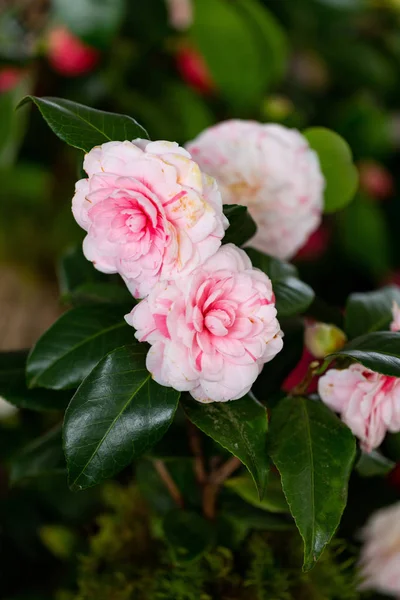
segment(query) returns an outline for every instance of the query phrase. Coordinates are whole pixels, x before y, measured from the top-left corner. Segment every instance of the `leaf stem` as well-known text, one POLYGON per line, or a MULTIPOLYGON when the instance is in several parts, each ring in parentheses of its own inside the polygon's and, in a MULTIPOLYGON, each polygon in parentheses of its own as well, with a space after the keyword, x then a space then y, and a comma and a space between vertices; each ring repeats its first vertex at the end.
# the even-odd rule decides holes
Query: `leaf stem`
POLYGON ((201 486, 205 485, 207 478, 202 449, 201 437, 199 431, 195 425, 188 420, 187 422, 188 430, 189 445, 194 456, 194 470, 197 482, 201 486))
POLYGON ((175 502, 180 508, 184 508, 184 503, 183 498, 178 488, 172 478, 165 464, 162 460, 157 459, 152 462, 156 470, 171 496, 175 502))

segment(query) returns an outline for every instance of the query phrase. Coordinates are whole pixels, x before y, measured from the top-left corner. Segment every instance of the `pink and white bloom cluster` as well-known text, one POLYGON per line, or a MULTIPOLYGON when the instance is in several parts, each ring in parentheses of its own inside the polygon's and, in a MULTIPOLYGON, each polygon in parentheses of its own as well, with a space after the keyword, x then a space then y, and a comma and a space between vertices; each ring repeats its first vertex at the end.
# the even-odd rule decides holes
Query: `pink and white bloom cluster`
POLYGON ((147 359, 147 367, 157 382, 181 391, 189 391, 194 398, 200 402, 223 401, 238 399, 248 392, 262 369, 263 364, 271 360, 282 348, 282 335, 277 319, 271 282, 265 274, 253 268, 250 260, 244 251, 231 244, 225 244, 189 277, 177 279, 173 282, 157 284, 146 299, 141 301, 126 318, 127 322, 137 329, 136 338, 151 344, 147 359))
POLYGON ((364 544, 361 551, 360 565, 360 573, 362 580, 359 590, 374 590, 400 599, 400 502, 385 508, 374 513, 367 523, 362 533, 364 544))
POLYGON ((262 251, 282 259, 287 259, 294 256, 320 224, 323 206, 324 179, 322 175, 317 155, 309 146, 306 138, 297 131, 277 124, 263 124, 251 121, 237 120, 229 120, 207 129, 187 145, 188 150, 204 171, 216 178, 222 194, 223 202, 227 204, 246 204, 259 229, 250 244, 262 251))
POLYGON ((210 176, 203 174, 188 152, 176 143, 137 139, 132 142, 109 142, 93 148, 84 158, 84 168, 89 177, 77 182, 73 205, 73 214, 79 225, 88 232, 83 247, 86 258, 92 262, 97 269, 105 273, 120 273, 133 295, 140 298, 146 296, 158 281, 175 279, 189 273, 217 251, 229 222, 223 215, 221 197, 215 180, 210 176))
POLYGON ((359 364, 353 364, 349 368, 341 370, 331 369, 319 379, 318 390, 322 401, 333 410, 341 415, 343 421, 361 441, 361 446, 367 453, 381 444, 387 432, 400 432, 400 378, 386 376, 372 371, 359 364))

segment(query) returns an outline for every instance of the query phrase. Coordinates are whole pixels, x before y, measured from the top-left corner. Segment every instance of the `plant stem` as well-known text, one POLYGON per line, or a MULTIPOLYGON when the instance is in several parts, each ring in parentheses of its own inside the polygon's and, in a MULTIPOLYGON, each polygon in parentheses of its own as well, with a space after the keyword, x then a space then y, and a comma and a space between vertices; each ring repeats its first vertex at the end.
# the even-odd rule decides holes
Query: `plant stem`
POLYGON ((210 474, 208 483, 204 486, 203 497, 203 512, 205 517, 211 520, 215 519, 216 513, 216 499, 221 486, 224 481, 241 465, 241 461, 235 457, 232 457, 218 469, 210 474))
POLYGON ((184 508, 184 503, 183 498, 178 488, 172 478, 167 468, 162 460, 157 459, 152 462, 154 466, 161 479, 165 485, 174 501, 180 508, 184 508))
POLYGON ((206 483, 207 476, 205 469, 202 449, 201 437, 197 428, 194 424, 188 421, 188 432, 189 444, 192 452, 194 456, 194 468, 196 479, 199 485, 202 486, 206 483))

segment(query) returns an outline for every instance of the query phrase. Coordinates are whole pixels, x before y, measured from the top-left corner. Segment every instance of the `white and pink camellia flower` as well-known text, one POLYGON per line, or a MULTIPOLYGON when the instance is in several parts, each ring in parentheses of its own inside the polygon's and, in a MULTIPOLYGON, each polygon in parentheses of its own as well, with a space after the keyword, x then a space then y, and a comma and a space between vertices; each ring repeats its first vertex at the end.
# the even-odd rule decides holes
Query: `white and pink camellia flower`
POLYGON ((361 441, 361 446, 367 453, 381 444, 387 432, 400 432, 400 379, 376 373, 359 364, 353 364, 349 368, 341 370, 333 369, 328 370, 319 380, 318 390, 322 401, 334 411, 340 414, 343 421, 361 441))
POLYGON ((204 171, 216 178, 222 194, 223 202, 229 204, 243 204, 248 207, 251 215, 257 224, 258 230, 250 244, 262 251, 282 259, 287 259, 294 256, 320 224, 323 207, 324 180, 316 153, 310 149, 307 141, 298 131, 276 124, 263 124, 251 121, 230 120, 207 129, 187 145, 188 150, 204 171))
POLYGON ((127 322, 137 329, 136 336, 139 341, 145 341, 152 344, 147 356, 147 367, 157 382, 181 391, 189 391, 194 398, 201 402, 237 400, 248 392, 262 369, 263 364, 271 360, 282 348, 282 334, 277 318, 271 281, 262 271, 253 268, 250 260, 244 251, 231 244, 226 244, 188 277, 157 284, 146 299, 141 301, 126 318, 127 322))
POLYGON ((133 141, 109 142, 94 148, 84 157, 84 168, 89 177, 77 182, 72 208, 75 219, 87 233, 83 246, 85 256, 99 270, 106 273, 121 273, 134 297, 145 297, 158 281, 175 278, 189 273, 217 251, 229 223, 222 213, 222 201, 216 182, 212 177, 203 174, 188 152, 175 143, 160 141, 154 142, 138 139, 133 141))
POLYGON ((364 544, 361 551, 361 556, 359 565, 362 582, 359 590, 375 590, 394 597, 400 600, 400 502, 390 506, 377 511, 371 516, 362 533, 364 544))

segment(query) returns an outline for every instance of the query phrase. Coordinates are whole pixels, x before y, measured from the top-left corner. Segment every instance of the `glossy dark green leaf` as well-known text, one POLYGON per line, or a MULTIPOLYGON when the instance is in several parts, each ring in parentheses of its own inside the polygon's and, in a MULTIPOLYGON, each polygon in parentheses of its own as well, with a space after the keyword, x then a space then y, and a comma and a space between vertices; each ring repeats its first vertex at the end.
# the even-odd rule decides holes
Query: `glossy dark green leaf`
POLYGON ((240 205, 224 205, 223 210, 225 215, 229 221, 229 227, 227 230, 223 239, 223 243, 232 243, 238 246, 241 246, 253 237, 256 232, 257 227, 248 210, 247 207, 240 205))
POLYGON ((10 479, 12 484, 18 484, 34 478, 48 476, 58 472, 65 471, 65 462, 62 445, 62 431, 61 424, 37 439, 36 439, 22 450, 11 462, 10 479))
POLYGON ((72 393, 61 391, 37 390, 28 389, 25 377, 26 364, 29 350, 21 350, 15 351, 0 353, 0 396, 17 407, 40 411, 45 411, 64 410, 70 400, 72 393))
MULTIPOLYGON (((130 312, 137 301, 131 295, 125 286, 111 283, 89 283, 76 287, 71 293, 64 295, 63 300, 70 303, 75 306, 98 304, 115 306, 119 305, 125 308, 125 313, 130 312)), ((124 309, 121 307, 121 314, 124 314, 124 309)))
POLYGON ((286 262, 259 252, 252 248, 245 248, 246 252, 250 258, 254 266, 260 269, 268 275, 271 279, 276 299, 276 306, 278 313, 278 318, 292 316, 303 312, 309 307, 313 300, 315 295, 311 287, 299 279, 297 269, 292 265, 286 262))
POLYGON ((176 390, 156 384, 145 367, 145 357, 148 349, 145 343, 119 348, 110 353, 97 365, 80 386, 67 409, 64 424, 64 445, 71 488, 75 490, 87 488, 117 473, 136 458, 144 453, 164 435, 173 419, 180 395, 176 390))
POLYGON ((348 481, 355 457, 356 449, 355 439, 349 429, 322 403, 299 397, 288 397, 281 402, 272 414, 270 433, 270 454, 281 475, 283 489, 291 511, 304 542, 304 570, 311 569, 336 531, 346 503, 348 481))
POLYGON ((80 286, 91 283, 103 283, 107 282, 107 276, 96 270, 91 262, 86 259, 83 253, 81 245, 68 249, 61 258, 58 265, 58 277, 61 295, 68 295, 80 286))
POLYGON ((228 497, 222 497, 220 501, 220 514, 236 523, 240 524, 248 530, 273 531, 282 531, 293 530, 295 526, 293 521, 289 515, 268 512, 249 504, 237 496, 232 494, 228 497))
POLYGON ((324 212, 331 213, 341 209, 349 203, 353 198, 356 192, 358 185, 358 172, 353 162, 351 150, 346 141, 336 133, 328 129, 320 127, 315 127, 307 129, 303 133, 311 147, 318 155, 321 169, 325 179, 324 202, 324 212))
POLYGON ((389 286, 378 290, 362 293, 355 293, 350 295, 346 303, 345 322, 345 330, 349 338, 352 338, 375 331, 388 329, 389 325, 393 318, 392 313, 393 301, 400 305, 400 288, 393 286, 389 286))
POLYGON ((97 110, 62 98, 27 96, 19 103, 19 107, 31 101, 38 107, 42 115, 52 130, 58 137, 69 145, 88 152, 95 146, 111 141, 119 141, 132 140, 139 137, 148 139, 148 134, 134 119, 128 116, 97 110))
POLYGON ((332 354, 327 357, 332 359, 338 356, 345 356, 353 359, 368 368, 376 372, 396 377, 400 377, 400 332, 373 332, 356 338, 347 344, 341 349, 332 354))
POLYGON ((165 516, 163 523, 164 534, 169 545, 177 562, 189 562, 201 557, 211 544, 213 539, 213 530, 211 524, 198 514, 192 511, 174 510, 165 516))
POLYGON ((110 351, 120 346, 134 342, 134 330, 124 322, 122 311, 117 307, 88 306, 75 308, 62 315, 43 335, 33 348, 28 358, 27 367, 27 378, 29 387, 43 387, 53 389, 68 389, 77 387, 99 361, 110 351))
POLYGON ((73 33, 89 44, 102 48, 107 48, 113 37, 117 32, 124 15, 124 0, 80 0, 76 3, 69 0, 53 0, 53 6, 54 16, 56 20, 62 23, 73 33))
POLYGON ((236 493, 245 501, 259 509, 275 513, 284 513, 289 512, 288 504, 282 490, 279 476, 271 474, 263 497, 260 501, 253 479, 247 474, 241 475, 227 479, 225 485, 228 489, 236 493))
POLYGON ((386 457, 378 451, 374 450, 369 453, 362 452, 360 457, 356 465, 357 472, 363 477, 374 477, 378 476, 383 477, 390 473, 396 465, 396 463, 386 457))
POLYGON ((228 402, 204 404, 185 398, 184 409, 189 419, 201 430, 242 461, 252 476, 257 487, 260 498, 264 493, 267 482, 269 470, 269 461, 266 448, 268 423, 266 409, 257 401, 248 395, 241 399, 228 402))

